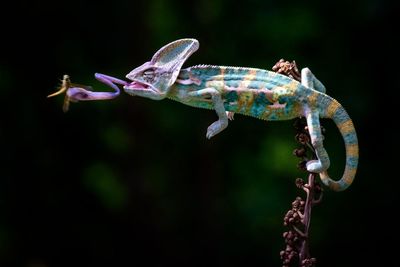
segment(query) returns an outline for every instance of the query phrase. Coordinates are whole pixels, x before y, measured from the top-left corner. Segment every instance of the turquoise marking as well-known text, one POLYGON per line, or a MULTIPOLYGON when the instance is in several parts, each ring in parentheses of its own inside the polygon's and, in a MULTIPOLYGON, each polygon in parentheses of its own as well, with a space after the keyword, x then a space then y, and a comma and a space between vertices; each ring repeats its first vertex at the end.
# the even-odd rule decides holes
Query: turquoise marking
POLYGON ((179 79, 185 80, 190 78, 189 75, 190 72, 186 69, 184 69, 180 71, 178 78, 179 79))
POLYGON ((343 135, 343 138, 346 144, 352 144, 350 145, 357 144, 358 144, 357 136, 355 131, 353 131, 348 133, 347 133, 343 135))
POLYGON ((258 93, 255 98, 253 104, 251 108, 251 112, 255 117, 259 117, 264 114, 265 108, 266 106, 274 104, 267 99, 267 98, 264 93, 258 93))
POLYGON ((220 75, 220 69, 216 68, 208 68, 204 67, 202 65, 196 66, 187 69, 185 69, 195 75, 193 76, 205 78, 205 80, 212 80, 214 75, 215 76, 220 75))
POLYGON ((346 165, 350 167, 351 168, 356 168, 358 163, 358 157, 352 156, 348 157, 347 157, 346 161, 346 165))
POLYGON ((286 103, 286 105, 284 109, 284 116, 290 117, 290 116, 292 112, 294 107, 294 103, 293 98, 285 97, 283 97, 280 102, 285 103, 286 103))
POLYGON ((294 80, 286 76, 275 73, 276 72, 267 71, 268 75, 268 82, 273 84, 277 86, 281 86, 282 85, 291 83, 294 80))
POLYGON ((256 76, 256 78, 249 83, 249 88, 252 89, 260 89, 265 88, 266 84, 265 82, 258 80, 255 79, 261 79, 261 78, 256 76))
MULTIPOLYGON (((317 96, 318 112, 319 110, 320 114, 326 115, 326 107, 328 107, 333 101, 333 99, 332 98, 324 94, 319 92, 317 96)), ((311 91, 310 89, 309 91, 311 91)))
POLYGON ((339 185, 339 187, 344 188, 346 188, 350 185, 343 180, 341 180, 337 182, 339 185))
POLYGON ((271 113, 268 117, 269 120, 279 120, 279 119, 276 114, 277 113, 272 112, 274 113, 271 113))
POLYGON ((338 108, 334 115, 332 119, 337 123, 335 124, 340 124, 347 121, 349 118, 347 112, 342 108, 338 108))
POLYGON ((226 102, 230 103, 236 101, 237 101, 238 97, 238 92, 233 90, 232 90, 228 92, 224 95, 226 102))
POLYGON ((238 88, 241 81, 242 80, 235 80, 237 79, 233 80, 230 79, 225 81, 225 85, 229 87, 238 88))
POLYGON ((243 76, 247 74, 249 70, 236 68, 225 67, 224 72, 224 79, 229 80, 241 80, 243 76))

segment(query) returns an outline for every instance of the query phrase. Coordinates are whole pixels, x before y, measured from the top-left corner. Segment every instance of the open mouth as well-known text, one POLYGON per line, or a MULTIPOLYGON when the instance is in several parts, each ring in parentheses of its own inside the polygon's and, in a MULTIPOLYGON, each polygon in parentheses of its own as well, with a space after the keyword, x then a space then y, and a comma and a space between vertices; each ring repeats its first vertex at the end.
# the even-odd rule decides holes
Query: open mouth
POLYGON ((143 83, 138 81, 134 81, 124 86, 124 88, 133 89, 151 89, 151 86, 145 83, 143 83))

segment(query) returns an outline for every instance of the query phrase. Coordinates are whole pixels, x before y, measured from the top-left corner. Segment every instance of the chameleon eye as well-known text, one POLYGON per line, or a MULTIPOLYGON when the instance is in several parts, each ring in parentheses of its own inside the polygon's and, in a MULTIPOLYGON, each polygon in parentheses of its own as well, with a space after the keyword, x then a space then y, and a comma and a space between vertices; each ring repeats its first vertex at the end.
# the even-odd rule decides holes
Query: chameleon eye
POLYGON ((149 82, 153 81, 154 77, 154 71, 152 70, 147 70, 143 72, 143 76, 145 80, 149 82))

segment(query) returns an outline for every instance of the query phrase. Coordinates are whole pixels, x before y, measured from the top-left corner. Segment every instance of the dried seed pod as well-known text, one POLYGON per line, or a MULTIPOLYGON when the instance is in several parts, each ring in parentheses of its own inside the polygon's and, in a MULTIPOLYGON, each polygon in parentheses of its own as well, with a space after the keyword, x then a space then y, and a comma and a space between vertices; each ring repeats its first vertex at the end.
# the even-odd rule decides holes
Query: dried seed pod
POLYGON ((295 182, 296 186, 297 187, 301 189, 303 187, 305 182, 304 181, 302 178, 296 178, 295 182))
POLYGON ((304 133, 297 133, 295 137, 296 141, 303 145, 305 145, 310 142, 310 139, 308 135, 304 133))
POLYGON ((303 147, 295 149, 294 148, 293 155, 295 156, 301 158, 305 156, 306 154, 306 149, 303 147))

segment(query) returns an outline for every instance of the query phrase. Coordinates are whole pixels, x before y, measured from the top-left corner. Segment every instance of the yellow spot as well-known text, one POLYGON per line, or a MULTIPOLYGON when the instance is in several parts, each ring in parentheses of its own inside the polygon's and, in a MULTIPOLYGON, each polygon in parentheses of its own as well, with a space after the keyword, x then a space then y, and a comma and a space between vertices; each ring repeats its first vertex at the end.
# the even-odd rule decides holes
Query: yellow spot
POLYGON ((343 176, 343 180, 346 184, 350 185, 353 181, 357 170, 356 168, 349 168, 351 169, 346 169, 344 174, 343 176))
POLYGON ((297 89, 299 83, 296 81, 294 80, 285 86, 290 94, 291 95, 293 95, 294 94, 296 89, 297 89))
POLYGON ((214 88, 217 90, 221 91, 223 90, 225 86, 225 82, 224 79, 226 67, 221 66, 219 69, 220 69, 220 73, 217 75, 213 76, 211 80, 207 81, 205 85, 210 88, 214 88))
POLYGON ((252 80, 256 77, 257 71, 258 70, 252 69, 251 68, 247 74, 246 73, 245 80, 252 80))
POLYGON ((248 91, 242 90, 238 92, 238 111, 242 111, 241 110, 244 105, 244 110, 241 112, 246 112, 251 109, 251 106, 254 101, 254 94, 250 91, 248 91))
POLYGON ((225 67, 221 67, 220 70, 220 71, 221 82, 220 87, 222 91, 225 85, 224 77, 225 75, 225 67))
POLYGON ((294 117, 300 116, 302 113, 303 107, 300 103, 296 102, 295 102, 293 106, 292 111, 290 115, 292 115, 294 117))
POLYGON ((261 116, 261 118, 267 120, 268 116, 272 113, 272 109, 270 109, 268 105, 266 105, 264 110, 261 116))
POLYGON ((319 93, 313 91, 311 95, 309 97, 309 102, 311 106, 315 106, 315 104, 316 104, 319 93))
POLYGON ((336 183, 330 183, 329 187, 334 191, 339 191, 340 189, 340 185, 336 183))
POLYGON ((346 155, 352 157, 358 157, 359 151, 358 144, 351 144, 346 146, 346 155))
POLYGON ((321 180, 326 184, 328 184, 329 188, 330 188, 335 191, 337 191, 339 189, 339 185, 332 180, 329 176, 327 171, 324 171, 319 174, 321 180))
POLYGON ((254 69, 250 69, 247 74, 243 77, 242 81, 239 83, 238 88, 239 89, 248 89, 251 82, 256 78, 257 70, 254 69))
POLYGON ((327 108, 327 109, 326 113, 328 118, 332 118, 338 109, 341 105, 335 100, 332 100, 332 101, 327 108))
POLYGON ((277 87, 275 87, 271 90, 272 92, 270 100, 269 98, 270 102, 274 103, 279 101, 278 100, 278 99, 281 94, 278 92, 276 90, 277 87))
POLYGON ((338 125, 338 127, 340 131, 342 134, 346 134, 354 131, 354 126, 351 120, 352 119, 348 119, 348 120, 338 125))
POLYGON ((220 75, 223 81, 224 77, 226 68, 224 67, 220 67, 220 75))
POLYGON ((222 80, 213 80, 206 82, 206 87, 209 88, 215 88, 217 90, 222 91, 224 88, 224 81, 222 80))

